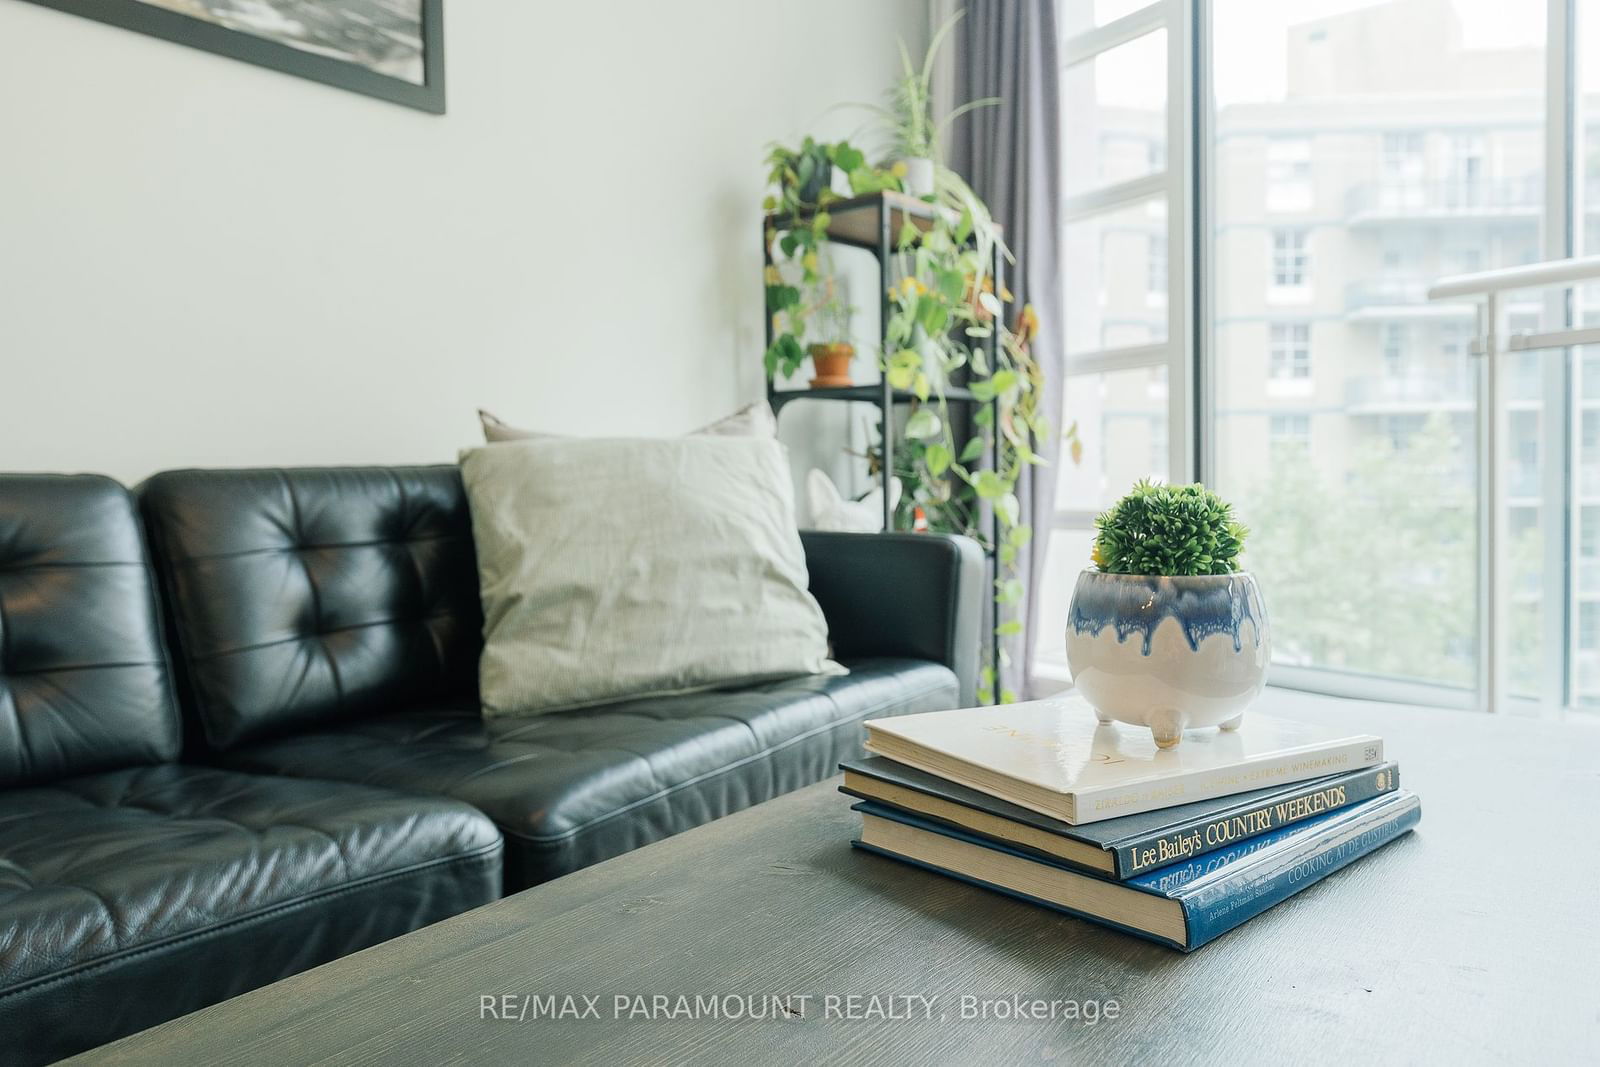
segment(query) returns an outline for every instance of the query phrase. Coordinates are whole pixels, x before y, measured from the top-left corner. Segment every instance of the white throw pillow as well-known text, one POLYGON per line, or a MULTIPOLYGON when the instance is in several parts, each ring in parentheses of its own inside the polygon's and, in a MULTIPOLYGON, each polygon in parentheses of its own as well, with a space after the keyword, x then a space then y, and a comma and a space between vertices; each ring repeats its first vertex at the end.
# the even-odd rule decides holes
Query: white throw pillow
MULTIPOLYGON (((694 435, 729 436, 775 438, 777 434, 776 417, 767 401, 758 401, 746 405, 729 415, 690 433, 694 435)), ((565 436, 524 429, 507 423, 484 409, 478 409, 481 429, 488 444, 522 440, 549 440, 565 436)))
POLYGON ((693 435, 667 440, 593 440, 546 438, 484 446, 462 452, 461 467, 471 511, 484 613, 484 648, 480 662, 481 698, 485 717, 530 715, 622 699, 829 671, 826 621, 809 591, 805 558, 796 526, 790 474, 784 449, 774 440, 693 435))

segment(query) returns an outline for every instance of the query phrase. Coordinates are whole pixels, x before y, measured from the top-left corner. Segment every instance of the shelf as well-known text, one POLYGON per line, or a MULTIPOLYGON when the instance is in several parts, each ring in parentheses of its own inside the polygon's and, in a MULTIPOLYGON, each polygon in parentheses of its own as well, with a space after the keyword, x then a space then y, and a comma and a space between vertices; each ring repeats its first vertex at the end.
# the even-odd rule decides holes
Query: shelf
MULTIPOLYGON (((880 240, 880 214, 885 211, 889 212, 888 235, 891 249, 897 244, 902 225, 908 221, 922 230, 928 230, 939 213, 947 211, 929 202, 897 192, 886 191, 831 201, 824 209, 831 215, 827 233, 834 242, 876 250, 880 240)), ((772 213, 765 217, 766 228, 782 231, 791 227, 793 219, 787 214, 772 213)), ((808 209, 798 216, 802 220, 811 218, 817 209, 808 209)))
MULTIPOLYGON (((805 399, 872 403, 881 405, 883 398, 883 388, 879 383, 844 387, 826 387, 798 389, 769 390, 769 400, 775 412, 792 400, 805 399)), ((945 400, 958 402, 973 401, 973 396, 968 389, 951 386, 945 389, 945 400)), ((915 394, 907 390, 894 390, 892 400, 896 403, 909 403, 918 400, 915 394)), ((936 398, 930 396, 930 402, 936 398)))

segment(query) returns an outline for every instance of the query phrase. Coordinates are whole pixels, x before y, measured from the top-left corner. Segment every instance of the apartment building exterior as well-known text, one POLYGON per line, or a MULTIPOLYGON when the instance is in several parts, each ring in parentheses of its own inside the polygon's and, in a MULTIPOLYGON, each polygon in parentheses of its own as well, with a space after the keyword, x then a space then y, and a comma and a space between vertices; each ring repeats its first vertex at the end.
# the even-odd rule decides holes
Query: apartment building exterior
MULTIPOLYGON (((1468 346, 1476 331, 1473 306, 1427 302, 1425 287, 1438 277, 1543 259, 1543 56, 1537 48, 1467 48, 1449 0, 1405 0, 1289 27, 1283 92, 1271 99, 1220 102, 1211 123, 1209 267, 1201 274, 1216 356, 1209 418, 1218 457, 1217 488, 1241 502, 1258 500, 1282 464, 1308 469, 1336 500, 1376 462, 1405 463, 1408 450, 1424 433, 1455 442, 1447 462, 1416 471, 1417 493, 1439 495, 1438 551, 1441 557, 1473 553, 1477 368, 1468 346)), ((1142 343, 1165 336, 1165 215, 1153 206, 1126 209, 1067 242, 1069 334, 1076 319, 1078 349, 1142 343), (1095 259, 1091 291, 1074 288, 1072 266, 1095 259)), ((1101 504, 1140 477, 1165 474, 1167 398, 1160 369, 1083 379, 1067 398, 1071 414, 1104 445, 1094 472, 1062 470, 1062 495, 1082 497, 1094 478, 1101 504)), ((1579 449, 1576 627, 1579 693, 1600 696, 1600 376, 1598 372, 1583 390, 1572 430, 1579 449)), ((1539 356, 1510 360, 1507 479, 1512 539, 1538 540, 1542 464, 1539 356)), ((1100 137, 1113 166, 1138 167, 1141 134, 1158 144, 1163 116, 1139 108, 1098 109, 1100 137)), ((1470 677, 1472 624, 1464 618, 1459 635, 1441 638, 1435 681, 1470 677)), ((1513 561, 1518 610, 1536 620, 1538 592, 1536 549, 1513 561)), ((1509 303, 1510 330, 1536 328, 1543 304, 1533 293, 1509 303)), ((1269 564, 1286 575, 1315 562, 1278 559, 1269 564)), ((1285 658, 1315 657, 1289 646, 1285 658)), ((1360 662, 1320 664, 1360 670, 1360 662)))

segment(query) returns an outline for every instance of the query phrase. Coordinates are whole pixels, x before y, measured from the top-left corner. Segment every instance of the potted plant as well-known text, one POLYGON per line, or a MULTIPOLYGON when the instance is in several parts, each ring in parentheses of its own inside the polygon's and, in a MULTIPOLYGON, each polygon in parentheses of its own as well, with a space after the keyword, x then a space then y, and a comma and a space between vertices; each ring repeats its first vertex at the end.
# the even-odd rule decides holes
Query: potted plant
POLYGON ((850 367, 855 355, 850 329, 854 309, 842 296, 837 275, 831 270, 821 275, 813 286, 813 300, 805 317, 806 332, 812 339, 806 349, 813 362, 814 375, 810 383, 812 388, 850 386, 852 382, 850 367))
POLYGON ((937 169, 942 157, 942 136, 951 123, 963 115, 978 108, 997 105, 1000 101, 997 97, 977 99, 957 106, 941 121, 935 118, 933 82, 938 55, 964 12, 959 11, 941 25, 931 39, 920 66, 914 63, 904 42, 900 41, 901 75, 891 90, 888 108, 864 105, 882 118, 890 143, 890 155, 904 192, 918 198, 934 197, 937 191, 937 169))
POLYGON ((1095 567, 1079 574, 1069 613, 1065 646, 1075 685, 1105 723, 1116 721, 1149 727, 1159 748, 1176 746, 1185 728, 1214 726, 1230 731, 1240 726, 1244 711, 1263 689, 1271 649, 1267 616, 1256 579, 1239 568, 1238 559, 1247 530, 1233 517, 1231 506, 1202 485, 1172 486, 1142 482, 1097 519, 1092 557, 1095 567))

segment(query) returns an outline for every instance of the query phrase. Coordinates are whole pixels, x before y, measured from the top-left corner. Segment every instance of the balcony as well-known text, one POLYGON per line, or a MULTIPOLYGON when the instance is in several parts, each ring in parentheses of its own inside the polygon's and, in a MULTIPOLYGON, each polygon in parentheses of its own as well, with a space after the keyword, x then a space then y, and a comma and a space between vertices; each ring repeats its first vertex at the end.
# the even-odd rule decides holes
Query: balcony
POLYGON ((1368 308, 1395 308, 1419 306, 1426 306, 1426 282, 1405 278, 1379 278, 1379 279, 1355 282, 1346 286, 1345 293, 1346 310, 1353 313, 1368 308))
POLYGON ((1514 178, 1407 182, 1382 180, 1354 186, 1346 196, 1346 213, 1350 224, 1373 224, 1390 221, 1456 220, 1465 218, 1525 220, 1536 223, 1542 207, 1543 186, 1537 174, 1514 178))
POLYGON ((1390 414, 1423 413, 1438 411, 1469 411, 1475 407, 1475 381, 1470 375, 1464 373, 1418 374, 1353 378, 1346 383, 1346 405, 1355 414, 1390 414))

